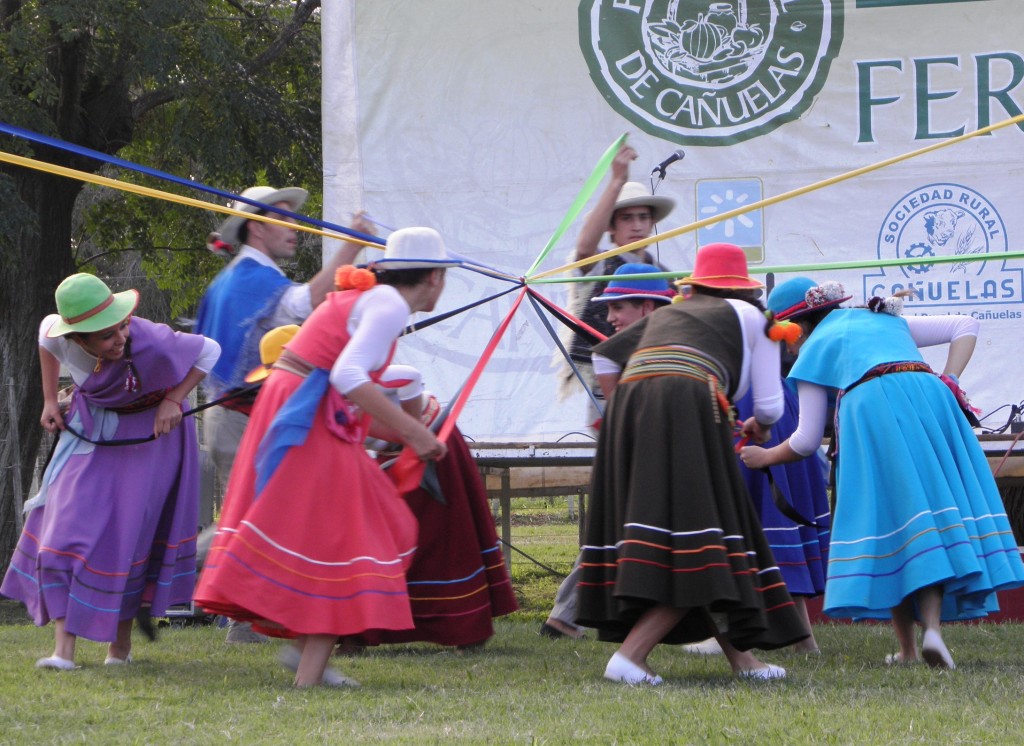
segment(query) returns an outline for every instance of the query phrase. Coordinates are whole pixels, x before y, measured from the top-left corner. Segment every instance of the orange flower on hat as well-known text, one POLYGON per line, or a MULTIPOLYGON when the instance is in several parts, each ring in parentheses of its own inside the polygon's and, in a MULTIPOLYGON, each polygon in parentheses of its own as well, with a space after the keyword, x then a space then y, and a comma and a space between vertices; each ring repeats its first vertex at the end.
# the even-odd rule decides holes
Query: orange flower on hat
POLYGON ((368 290, 376 285, 376 276, 369 270, 362 268, 358 268, 353 265, 344 265, 336 270, 334 279, 335 285, 339 290, 345 290, 354 289, 362 291, 368 290))

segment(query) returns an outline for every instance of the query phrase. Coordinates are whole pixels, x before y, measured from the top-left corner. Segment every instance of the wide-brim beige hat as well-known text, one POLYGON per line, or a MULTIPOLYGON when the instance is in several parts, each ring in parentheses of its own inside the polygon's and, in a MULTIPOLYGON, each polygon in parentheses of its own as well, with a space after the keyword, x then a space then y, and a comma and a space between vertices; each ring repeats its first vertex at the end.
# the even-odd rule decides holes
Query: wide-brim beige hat
MULTIPOLYGON (((281 202, 289 204, 291 212, 296 212, 301 209, 308 197, 308 192, 304 189, 296 187, 290 187, 279 189, 268 186, 255 186, 242 192, 241 197, 257 202, 269 207, 281 202)), ((241 227, 248 219, 240 216, 230 215, 217 230, 221 240, 229 244, 234 245, 238 243, 238 232, 241 227)), ((263 208, 238 200, 228 205, 233 209, 254 214, 263 208)))
POLYGON ((387 238, 383 257, 369 263, 370 268, 384 270, 438 268, 454 267, 461 264, 460 258, 448 252, 439 233, 433 229, 425 227, 410 227, 397 230, 387 238))
POLYGON ((649 206, 652 211, 653 221, 658 222, 667 217, 675 207, 675 200, 669 197, 650 194, 644 186, 637 182, 626 182, 620 190, 618 197, 613 209, 613 216, 615 211, 629 207, 642 206, 649 206))

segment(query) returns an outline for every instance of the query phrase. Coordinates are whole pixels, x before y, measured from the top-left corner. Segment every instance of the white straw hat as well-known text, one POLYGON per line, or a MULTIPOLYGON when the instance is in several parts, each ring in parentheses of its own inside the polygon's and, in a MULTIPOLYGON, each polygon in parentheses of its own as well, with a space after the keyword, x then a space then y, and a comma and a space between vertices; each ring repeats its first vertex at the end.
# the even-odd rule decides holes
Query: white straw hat
POLYGON ((397 230, 388 237, 383 258, 370 262, 368 266, 383 270, 403 269, 438 268, 452 267, 461 264, 460 260, 448 252, 439 233, 433 229, 425 227, 409 227, 397 230))
MULTIPOLYGON (((297 212, 304 205, 309 193, 304 189, 296 187, 291 187, 280 189, 268 186, 257 186, 249 188, 242 192, 241 196, 266 206, 273 206, 280 202, 286 202, 292 212, 297 212)), ((230 215, 221 225, 218 230, 221 240, 232 245, 238 244, 239 239, 238 232, 241 227, 248 219, 240 216, 230 215)), ((228 206, 234 209, 253 214, 264 208, 236 200, 228 206)), ((276 215, 271 211, 270 216, 276 215)))

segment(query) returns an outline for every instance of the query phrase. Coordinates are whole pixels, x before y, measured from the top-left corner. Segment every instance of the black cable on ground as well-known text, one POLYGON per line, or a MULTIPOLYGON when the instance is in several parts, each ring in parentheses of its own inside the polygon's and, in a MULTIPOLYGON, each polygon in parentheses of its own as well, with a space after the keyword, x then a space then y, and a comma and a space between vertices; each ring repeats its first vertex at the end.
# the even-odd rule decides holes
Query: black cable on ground
POLYGON ((499 538, 499 541, 504 545, 523 556, 531 562, 545 570, 550 574, 565 579, 569 574, 559 572, 527 554, 513 545, 499 538))

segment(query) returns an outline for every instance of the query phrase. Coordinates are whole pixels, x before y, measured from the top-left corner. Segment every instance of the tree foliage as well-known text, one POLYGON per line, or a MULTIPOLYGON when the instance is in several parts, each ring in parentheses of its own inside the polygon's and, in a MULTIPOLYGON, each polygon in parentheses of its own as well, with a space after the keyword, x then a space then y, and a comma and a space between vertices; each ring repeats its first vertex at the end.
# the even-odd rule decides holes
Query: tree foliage
MULTIPOLYGON (((254 184, 302 185, 314 192, 308 210, 318 209, 321 177, 319 0, 0 0, 0 121, 234 193, 254 184)), ((0 388, 17 398, 17 422, 11 422, 5 395, 0 394, 0 434, 16 429, 21 454, 8 454, 27 485, 40 435, 38 418, 41 408, 36 337, 39 320, 53 309, 53 291, 62 278, 79 269, 104 275, 114 290, 139 286, 145 298, 140 314, 161 320, 190 315, 201 292, 222 263, 204 249, 206 236, 223 218, 219 214, 4 163, 0 165, 0 291, 5 299, 0 305, 0 388), (143 270, 148 279, 123 277, 128 268, 143 270)), ((0 150, 189 197, 222 203, 220 198, 60 149, 0 134, 0 150)), ((0 460, 0 555, 6 560, 13 545, 12 464, 0 460)), ((303 239, 306 247, 319 247, 319 239, 303 239)))

